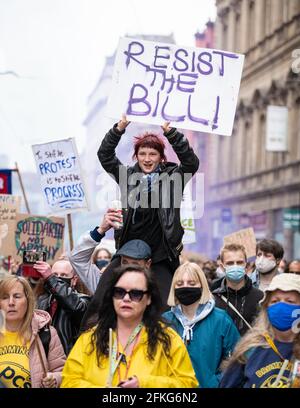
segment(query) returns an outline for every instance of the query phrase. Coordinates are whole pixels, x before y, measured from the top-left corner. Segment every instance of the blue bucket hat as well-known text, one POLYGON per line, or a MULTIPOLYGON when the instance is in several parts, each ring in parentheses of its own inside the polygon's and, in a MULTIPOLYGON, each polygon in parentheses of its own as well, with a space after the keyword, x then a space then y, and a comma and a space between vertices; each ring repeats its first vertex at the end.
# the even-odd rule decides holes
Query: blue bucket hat
POLYGON ((142 240, 136 239, 126 242, 116 253, 117 256, 126 256, 135 259, 150 259, 152 254, 150 246, 145 242, 142 240))

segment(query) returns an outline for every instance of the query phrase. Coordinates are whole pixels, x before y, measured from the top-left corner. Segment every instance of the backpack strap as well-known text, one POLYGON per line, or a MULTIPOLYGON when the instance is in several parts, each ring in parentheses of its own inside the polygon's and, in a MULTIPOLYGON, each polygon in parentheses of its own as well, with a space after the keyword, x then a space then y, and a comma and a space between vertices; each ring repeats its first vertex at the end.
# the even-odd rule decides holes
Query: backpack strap
POLYGON ((243 321, 250 330, 252 328, 250 324, 247 321, 234 306, 225 296, 221 295, 220 294, 221 299, 238 315, 240 319, 244 320, 243 321))
POLYGON ((50 327, 47 325, 46 324, 39 332, 39 336, 43 345, 44 350, 47 358, 48 358, 49 349, 51 338, 51 334, 50 327))

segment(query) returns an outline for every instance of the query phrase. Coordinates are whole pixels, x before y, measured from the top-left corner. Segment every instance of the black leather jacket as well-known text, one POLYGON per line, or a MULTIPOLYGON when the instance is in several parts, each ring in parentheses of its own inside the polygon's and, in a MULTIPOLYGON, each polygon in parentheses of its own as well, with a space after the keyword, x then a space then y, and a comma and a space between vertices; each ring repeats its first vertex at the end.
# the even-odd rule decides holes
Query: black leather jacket
MULTIPOLYGON (((136 188, 140 182, 137 180, 135 185, 128 184, 129 177, 136 173, 141 173, 141 170, 137 162, 134 166, 124 166, 116 156, 115 150, 121 138, 121 136, 125 131, 119 132, 115 124, 113 128, 107 133, 102 142, 98 151, 98 157, 103 168, 113 177, 120 187, 123 210, 123 228, 115 231, 116 249, 120 248, 127 240, 127 232, 131 222, 133 212, 133 208, 129 205, 128 201, 133 199, 131 194, 136 194, 136 188), (119 169, 121 165, 126 179, 120 178, 119 169)), ((158 215, 163 233, 163 237, 157 237, 165 243, 170 261, 176 259, 179 255, 183 247, 182 242, 183 230, 180 219, 180 208, 174 205, 175 186, 171 181, 170 188, 164 188, 163 182, 159 183, 159 202, 158 215), (165 202, 171 202, 167 208, 163 208, 165 202)), ((181 198, 185 185, 198 169, 199 165, 199 160, 190 146, 188 141, 183 134, 172 128, 169 133, 164 134, 171 145, 180 161, 180 165, 171 162, 161 163, 160 168, 160 179, 163 175, 174 176, 180 176, 182 184, 181 193, 181 198), (190 178, 183 178, 186 174, 190 174, 190 178)))
POLYGON ((38 308, 49 312, 51 302, 53 298, 57 300, 57 308, 51 323, 56 329, 62 343, 66 355, 68 355, 76 341, 79 334, 79 329, 83 315, 86 311, 91 298, 84 294, 79 293, 70 287, 70 285, 52 274, 44 283, 44 289, 48 292, 38 297, 37 304, 38 308))

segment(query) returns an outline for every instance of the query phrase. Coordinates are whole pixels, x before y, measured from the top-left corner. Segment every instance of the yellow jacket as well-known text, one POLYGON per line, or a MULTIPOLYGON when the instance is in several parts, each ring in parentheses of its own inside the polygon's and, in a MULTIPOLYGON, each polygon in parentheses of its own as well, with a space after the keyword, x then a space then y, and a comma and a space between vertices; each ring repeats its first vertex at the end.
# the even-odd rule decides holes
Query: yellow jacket
MULTIPOLYGON (((147 334, 144 327, 141 332, 140 341, 135 347, 132 355, 127 377, 137 376, 140 388, 187 388, 198 387, 198 383, 186 348, 180 337, 173 329, 169 328, 164 329, 170 334, 171 341, 170 358, 167 358, 160 343, 159 342, 154 360, 150 361, 147 357, 147 334)), ((107 383, 109 368, 109 358, 101 359, 101 367, 97 366, 96 355, 96 348, 90 355, 91 345, 91 337, 94 330, 90 330, 79 337, 68 357, 62 373, 62 388, 76 388, 105 387, 107 383)), ((120 373, 116 370, 113 377, 112 384, 113 387, 117 386, 120 380, 124 380, 126 365, 120 362, 120 373)))

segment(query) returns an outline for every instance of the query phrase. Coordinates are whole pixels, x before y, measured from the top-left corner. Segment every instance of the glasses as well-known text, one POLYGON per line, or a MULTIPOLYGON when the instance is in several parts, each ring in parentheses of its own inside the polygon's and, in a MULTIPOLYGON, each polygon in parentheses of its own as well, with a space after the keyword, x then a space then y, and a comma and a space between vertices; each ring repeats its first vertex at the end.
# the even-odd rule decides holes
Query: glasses
POLYGON ((119 300, 124 298, 127 293, 132 301, 136 302, 140 302, 145 294, 149 292, 147 291, 140 290, 136 289, 133 289, 129 291, 127 291, 123 288, 119 287, 114 287, 113 292, 113 296, 114 298, 119 300))

